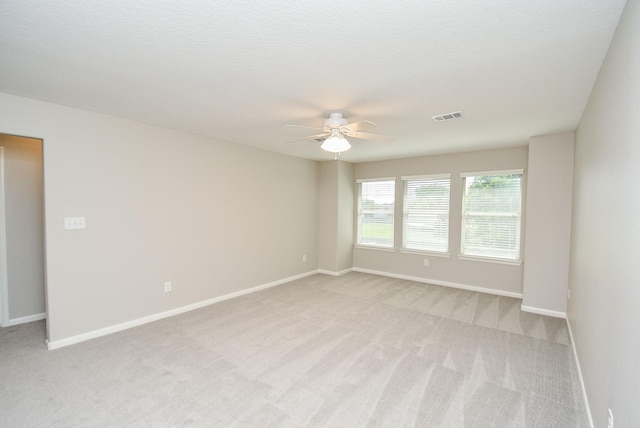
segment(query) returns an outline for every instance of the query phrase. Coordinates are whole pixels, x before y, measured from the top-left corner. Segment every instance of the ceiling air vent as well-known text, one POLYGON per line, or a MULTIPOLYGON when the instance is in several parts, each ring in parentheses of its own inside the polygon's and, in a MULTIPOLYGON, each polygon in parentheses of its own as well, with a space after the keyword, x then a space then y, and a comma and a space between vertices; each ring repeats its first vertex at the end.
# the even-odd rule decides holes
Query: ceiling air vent
POLYGON ((457 119, 462 117, 462 112, 460 111, 455 111, 457 112, 452 112, 434 116, 432 116, 432 119, 436 122, 442 122, 457 119))

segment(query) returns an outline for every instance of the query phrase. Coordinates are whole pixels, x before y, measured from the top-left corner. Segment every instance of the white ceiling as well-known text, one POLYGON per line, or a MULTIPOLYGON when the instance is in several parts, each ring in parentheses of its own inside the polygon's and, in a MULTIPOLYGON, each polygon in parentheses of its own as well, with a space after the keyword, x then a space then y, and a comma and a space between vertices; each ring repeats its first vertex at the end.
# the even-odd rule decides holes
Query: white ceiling
POLYGON ((105 113, 319 161, 334 158, 313 142, 284 143, 315 132, 283 126, 289 124, 319 127, 331 111, 342 112, 351 121, 367 119, 379 125, 373 132, 395 136, 395 143, 352 141, 353 149, 341 155, 344 160, 356 162, 527 144, 530 136, 576 129, 626 0, 412 0, 391 2, 387 0, 277 0, 263 1, 89 0, 20 0, 0 2, 0 91, 105 113), (463 119, 435 124, 430 116, 462 109, 463 119))

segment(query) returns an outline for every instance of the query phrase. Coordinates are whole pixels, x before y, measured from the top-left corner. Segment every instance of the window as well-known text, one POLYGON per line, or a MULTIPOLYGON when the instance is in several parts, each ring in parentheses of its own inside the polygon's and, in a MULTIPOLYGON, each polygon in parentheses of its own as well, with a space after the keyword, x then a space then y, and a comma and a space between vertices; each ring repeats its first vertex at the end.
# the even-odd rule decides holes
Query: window
POLYGON ((358 180, 359 187, 358 210, 357 244, 361 245, 388 248, 393 248, 394 244, 394 222, 395 178, 388 179, 366 180, 358 180))
POLYGON ((448 252, 449 207, 450 193, 450 174, 415 177, 403 177, 404 185, 403 214, 403 249, 439 252, 444 253, 448 252))
POLYGON ((462 174, 464 182, 464 193, 462 223, 462 234, 461 251, 462 255, 474 256, 518 261, 520 257, 521 206, 521 188, 522 170, 476 173, 462 174))

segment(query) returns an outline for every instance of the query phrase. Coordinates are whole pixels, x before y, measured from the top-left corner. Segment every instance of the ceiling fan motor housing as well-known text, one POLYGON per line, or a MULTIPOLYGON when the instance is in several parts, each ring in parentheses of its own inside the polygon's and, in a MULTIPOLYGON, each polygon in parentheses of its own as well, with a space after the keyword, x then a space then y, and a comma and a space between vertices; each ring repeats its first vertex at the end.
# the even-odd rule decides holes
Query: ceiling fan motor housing
POLYGON ((328 129, 329 130, 339 128, 343 126, 348 125, 348 120, 343 117, 342 113, 331 113, 329 118, 324 121, 324 127, 328 129))

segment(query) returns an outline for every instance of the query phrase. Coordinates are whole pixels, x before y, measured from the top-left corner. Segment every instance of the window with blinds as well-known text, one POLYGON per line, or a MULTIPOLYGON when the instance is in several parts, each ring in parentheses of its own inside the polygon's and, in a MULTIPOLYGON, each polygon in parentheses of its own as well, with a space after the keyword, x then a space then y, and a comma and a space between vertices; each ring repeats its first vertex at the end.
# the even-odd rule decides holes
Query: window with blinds
POLYGON ((402 177, 404 184, 403 213, 403 249, 445 253, 448 252, 449 212, 450 190, 450 173, 441 175, 435 175, 412 177, 402 177))
POLYGON ((357 245, 370 246, 388 248, 393 248, 394 244, 394 218, 395 196, 395 178, 388 179, 364 180, 358 180, 359 195, 358 206, 357 245))
POLYGON ((520 260, 521 210, 521 191, 523 170, 511 170, 476 173, 460 174, 464 181, 461 254, 463 255, 510 260, 520 260))

